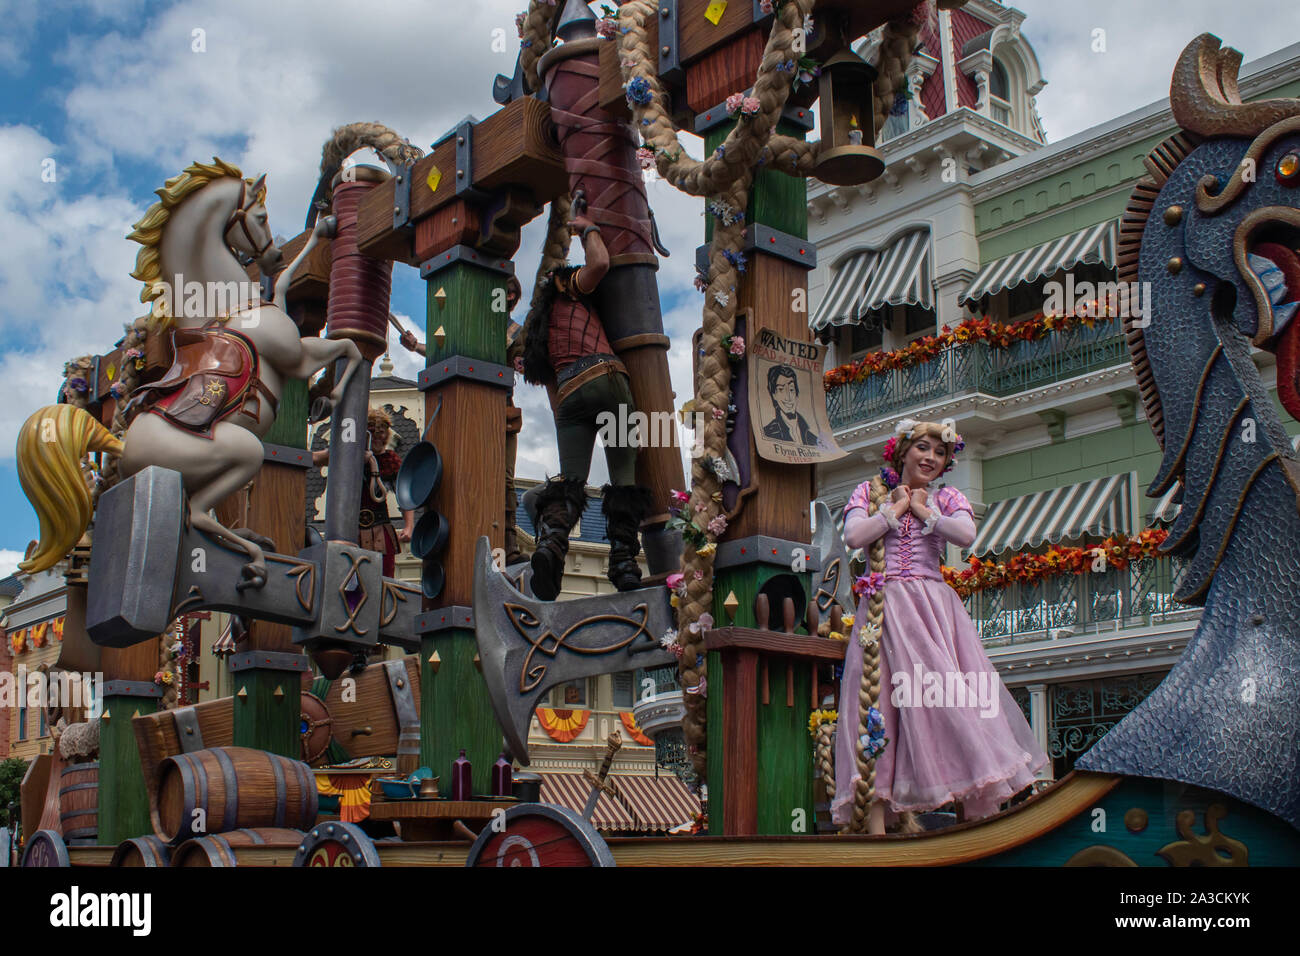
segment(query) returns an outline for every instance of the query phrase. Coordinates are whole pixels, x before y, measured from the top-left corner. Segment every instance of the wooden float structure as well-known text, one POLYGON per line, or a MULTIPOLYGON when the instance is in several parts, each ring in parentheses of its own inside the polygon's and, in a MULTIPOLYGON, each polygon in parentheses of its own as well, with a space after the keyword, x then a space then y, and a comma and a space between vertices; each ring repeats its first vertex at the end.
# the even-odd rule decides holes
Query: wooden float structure
MULTIPOLYGON (((623 865, 1152 865, 1211 862, 1206 853, 1255 862, 1300 861, 1300 839, 1272 816, 1225 795, 1081 770, 988 819, 908 836, 789 835, 791 809, 813 821, 820 786, 807 751, 806 719, 818 706, 818 672, 843 658, 843 643, 770 626, 767 599, 793 578, 811 607, 825 578, 790 570, 790 554, 809 546, 813 466, 772 462, 755 454, 749 438, 743 504, 722 540, 737 552, 716 565, 714 618, 728 623, 706 634, 707 670, 716 677, 708 701, 709 833, 691 836, 597 838, 587 825, 540 804, 532 823, 565 831, 589 859, 623 865), (1103 839, 1090 830, 1099 810, 1113 820, 1103 839), (1216 828, 1225 817, 1245 828, 1227 835, 1216 828)), ((560 147, 550 104, 518 88, 491 117, 459 124, 423 158, 352 191, 346 254, 415 267, 428 284, 425 439, 437 445, 449 466, 436 500, 450 527, 437 596, 425 598, 406 660, 368 667, 358 678, 358 704, 347 712, 333 689, 324 699, 336 736, 371 727, 361 751, 415 760, 445 775, 457 751, 467 750, 474 765, 473 792, 489 793, 488 774, 506 726, 486 687, 479 641, 482 548, 500 548, 499 504, 504 496, 505 316, 491 305, 512 270, 522 226, 571 189, 582 169, 560 147)), ((287 818, 288 780, 304 781, 296 725, 306 659, 287 625, 255 620, 239 663, 236 696, 161 713, 147 684, 157 662, 157 641, 126 648, 92 648, 84 633, 84 585, 69 598, 68 664, 94 660, 110 680, 100 757, 99 846, 58 846, 52 829, 32 834, 42 860, 85 866, 172 864, 434 866, 493 865, 487 824, 496 810, 527 818, 529 806, 505 801, 430 802, 417 811, 378 800, 371 819, 402 821, 412 839, 374 841, 353 825, 316 818, 315 807, 287 818), (231 772, 239 750, 264 753, 282 800, 269 821, 244 798, 243 786, 268 788, 266 774, 231 772), (199 807, 200 778, 221 828, 186 834, 176 821, 199 807)), ((718 104, 753 82, 772 20, 756 3, 732 2, 714 23, 703 0, 665 1, 649 32, 681 126, 701 133, 711 154, 736 122, 718 104)), ((797 342, 807 339, 806 315, 790 305, 816 258, 807 237, 806 181, 764 168, 751 187, 749 264, 736 287, 736 305, 750 323, 797 342)), ((221 507, 277 541, 303 541, 306 383, 290 383, 252 495, 221 507)), ((305 333, 330 327, 332 282, 343 240, 322 241, 289 287, 289 306, 305 333)), ((639 377, 638 408, 674 414, 665 361, 669 342, 661 329, 620 338, 614 345, 639 377)), ((594 61, 595 108, 616 121, 630 117, 616 48, 604 43, 594 61)), ((911 13, 916 0, 886 0, 872 4, 823 3, 853 37, 911 13)), ((637 476, 661 498, 683 484, 677 448, 648 450, 637 476)), ((95 359, 91 407, 105 423, 113 419, 113 373, 128 359, 121 348, 95 359)), ((812 124, 807 94, 782 117, 778 132, 801 141, 812 124)), ((144 351, 144 379, 161 375, 172 359, 156 336, 144 351)), ((33 790, 58 787, 53 766, 33 778, 33 790)), ((307 242, 308 230, 285 245, 287 259, 307 242)), ((651 565, 652 581, 675 567, 651 565)))

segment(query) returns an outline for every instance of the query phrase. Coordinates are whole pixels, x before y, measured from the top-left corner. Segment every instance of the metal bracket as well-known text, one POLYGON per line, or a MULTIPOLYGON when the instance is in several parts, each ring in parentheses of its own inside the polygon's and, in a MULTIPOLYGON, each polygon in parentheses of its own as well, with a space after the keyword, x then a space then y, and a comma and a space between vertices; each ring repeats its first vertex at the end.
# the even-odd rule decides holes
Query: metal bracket
POLYGON ((394 201, 392 231, 410 231, 413 227, 410 218, 410 209, 412 174, 412 165, 399 165, 394 176, 394 201))
POLYGON ((821 566, 821 556, 818 549, 810 543, 795 542, 764 535, 756 535, 720 543, 715 554, 714 568, 719 569, 755 563, 778 565, 794 572, 793 566, 800 551, 802 555, 800 571, 818 571, 821 566))
POLYGON ((680 27, 678 4, 677 0, 658 0, 659 14, 658 37, 658 76, 667 85, 678 85, 685 82, 685 73, 680 60, 680 27))
POLYGON ((473 129, 479 121, 471 114, 463 119, 450 131, 434 143, 431 148, 436 149, 449 139, 455 138, 455 173, 454 194, 456 198, 478 203, 487 201, 491 196, 473 185, 473 129))
POLYGON ((265 274, 260 276, 260 294, 263 300, 269 302, 274 300, 274 295, 276 275, 269 275, 265 274))
POLYGON ((426 368, 418 374, 418 388, 422 391, 427 391, 452 378, 462 378, 506 389, 514 388, 514 369, 508 366, 458 355, 454 355, 426 368))
POLYGON ((159 685, 146 681, 116 680, 109 680, 101 683, 99 688, 101 699, 105 699, 111 696, 135 697, 144 698, 162 698, 164 689, 159 685))
POLYGON ((428 610, 415 617, 414 626, 415 633, 422 635, 435 633, 453 628, 475 628, 473 608, 454 605, 428 610))
POLYGON ((264 442, 264 460, 277 462, 290 465, 294 465, 304 468, 311 467, 311 452, 307 450, 264 442))
POLYGON ((200 727, 193 705, 179 708, 172 712, 182 753, 191 753, 205 748, 200 727))
MULTIPOLYGON (((711 130, 726 123, 735 121, 735 117, 727 112, 725 102, 718 104, 695 117, 694 128, 695 133, 702 136, 711 130)), ((809 107, 787 105, 782 111, 781 120, 809 132, 814 127, 814 113, 809 107)), ((745 91, 745 96, 753 95, 753 87, 745 91)))
POLYGON ((514 265, 512 260, 488 254, 472 247, 461 244, 455 246, 420 264, 420 278, 428 280, 440 271, 454 264, 463 263, 475 265, 487 270, 510 276, 514 276, 514 265))
POLYGON ((513 77, 507 77, 502 74, 497 74, 494 80, 492 93, 494 101, 503 106, 507 105, 517 99, 521 98, 526 94, 523 73, 520 56, 517 56, 513 77))
POLYGON ((254 669, 306 672, 311 669, 306 655, 299 653, 260 651, 248 651, 232 655, 229 659, 229 668, 232 673, 254 669))
POLYGON ((808 269, 816 268, 817 261, 817 247, 815 243, 761 224, 753 224, 746 229, 743 248, 745 252, 755 251, 775 256, 800 265, 808 269))

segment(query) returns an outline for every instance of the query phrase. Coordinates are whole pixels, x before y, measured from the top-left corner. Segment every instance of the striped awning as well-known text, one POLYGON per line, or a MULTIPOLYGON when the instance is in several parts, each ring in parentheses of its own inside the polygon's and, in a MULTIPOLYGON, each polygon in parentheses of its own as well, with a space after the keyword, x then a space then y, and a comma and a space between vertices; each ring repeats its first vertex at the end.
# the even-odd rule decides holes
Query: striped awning
POLYGON ((916 304, 930 309, 934 308, 929 263, 930 233, 921 229, 902 236, 881 253, 859 305, 859 316, 887 305, 916 304))
MULTIPOLYGON (((1174 500, 1182 488, 1182 481, 1175 481, 1167 491, 1160 497, 1150 513, 1149 524, 1171 524, 1177 517, 1181 509, 1181 502, 1174 500)), ((1300 454, 1300 433, 1291 439, 1291 445, 1293 450, 1300 454)))
POLYGON ((809 327, 816 332, 830 325, 838 326, 856 322, 859 316, 858 307, 879 255, 877 251, 867 250, 854 255, 841 265, 835 274, 828 290, 813 317, 809 327))
MULTIPOLYGON (((592 816, 592 823, 597 830, 664 832, 691 821, 700 810, 700 803, 678 777, 670 773, 662 773, 658 776, 623 774, 610 774, 608 778, 618 793, 617 799, 606 793, 601 793, 592 816)), ((567 807, 581 814, 592 787, 581 773, 542 772, 541 801, 567 807)))
POLYGON ((810 323, 812 331, 819 331, 830 325, 843 325, 858 322, 869 313, 888 305, 916 304, 932 310, 934 303, 929 261, 930 233, 924 229, 907 233, 882 250, 865 250, 848 259, 837 272, 822 302, 810 323))
POLYGON ((1130 472, 996 502, 989 507, 969 553, 982 556, 1049 543, 1056 543, 1086 534, 1097 536, 1131 532, 1130 497, 1136 486, 1136 473, 1130 472))
POLYGON ((1093 264, 1102 263, 1114 268, 1116 259, 1117 221, 1110 220, 1058 238, 1046 243, 990 262, 982 267, 966 291, 959 296, 959 304, 977 300, 987 295, 1067 269, 1079 263, 1093 264))

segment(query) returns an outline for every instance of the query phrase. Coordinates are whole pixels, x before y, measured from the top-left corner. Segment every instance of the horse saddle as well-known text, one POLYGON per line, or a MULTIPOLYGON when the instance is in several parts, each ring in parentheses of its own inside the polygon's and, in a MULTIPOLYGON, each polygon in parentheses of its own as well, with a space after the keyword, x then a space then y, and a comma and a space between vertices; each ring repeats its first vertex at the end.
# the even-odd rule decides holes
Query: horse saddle
POLYGON ((260 400, 265 397, 274 416, 278 403, 259 378, 257 350, 247 337, 231 329, 210 325, 200 329, 177 329, 172 331, 173 364, 160 380, 137 388, 127 407, 128 418, 145 411, 159 415, 181 428, 209 438, 215 424, 244 408, 255 421, 260 421, 260 400), (250 410, 245 408, 250 402, 256 403, 250 410))

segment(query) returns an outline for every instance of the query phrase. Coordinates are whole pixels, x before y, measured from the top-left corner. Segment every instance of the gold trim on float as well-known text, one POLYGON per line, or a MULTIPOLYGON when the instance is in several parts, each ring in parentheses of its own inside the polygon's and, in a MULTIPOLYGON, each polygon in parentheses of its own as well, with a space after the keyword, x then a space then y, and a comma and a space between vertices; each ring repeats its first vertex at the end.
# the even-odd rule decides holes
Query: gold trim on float
POLYGON ((1056 785, 1016 807, 981 821, 953 826, 933 833, 879 837, 861 836, 785 837, 646 837, 610 838, 607 842, 618 866, 761 865, 867 866, 872 865, 917 866, 947 865, 975 861, 1013 849, 1044 835, 1092 807, 1123 781, 1123 776, 1074 771, 1056 785))

